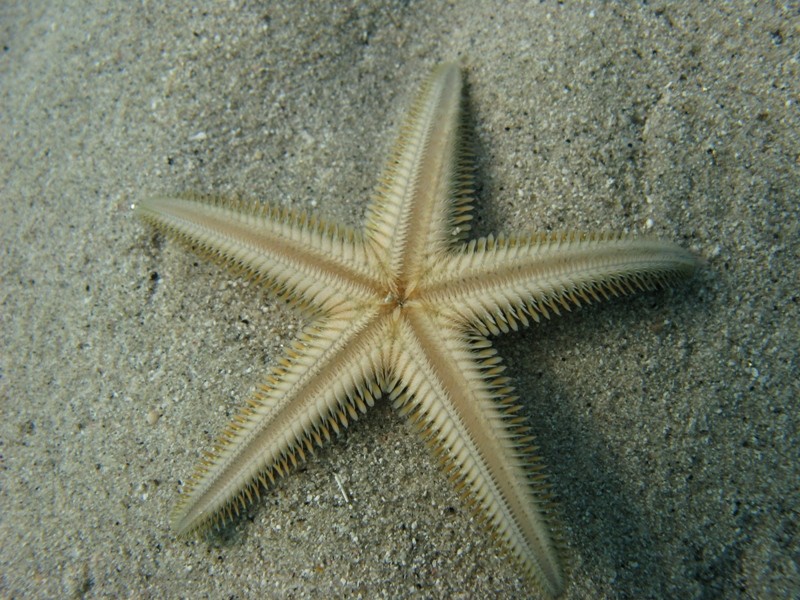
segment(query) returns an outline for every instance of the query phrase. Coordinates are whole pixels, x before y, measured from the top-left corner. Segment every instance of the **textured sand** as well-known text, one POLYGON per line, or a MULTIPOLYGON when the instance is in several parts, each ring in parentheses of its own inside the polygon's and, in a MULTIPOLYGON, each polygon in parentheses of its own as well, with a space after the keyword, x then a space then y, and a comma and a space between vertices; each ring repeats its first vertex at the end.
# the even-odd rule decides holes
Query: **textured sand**
POLYGON ((766 598, 799 595, 798 275, 800 183, 800 19, 796 3, 725 4, 652 2, 623 9, 597 2, 486 7, 484 2, 354 3, 334 8, 218 1, 199 11, 187 3, 72 2, 0 6, 0 407, 0 597, 275 598, 526 597, 531 591, 461 505, 412 433, 386 406, 379 407, 220 534, 193 541, 175 540, 166 523, 181 481, 299 324, 296 317, 248 285, 156 236, 131 216, 129 205, 148 194, 191 190, 265 198, 357 225, 399 122, 420 80, 438 60, 460 60, 467 72, 481 179, 477 232, 528 229, 628 229, 669 238, 695 250, 707 262, 696 279, 675 289, 592 307, 497 342, 528 408, 561 503, 574 565, 566 598, 766 598))

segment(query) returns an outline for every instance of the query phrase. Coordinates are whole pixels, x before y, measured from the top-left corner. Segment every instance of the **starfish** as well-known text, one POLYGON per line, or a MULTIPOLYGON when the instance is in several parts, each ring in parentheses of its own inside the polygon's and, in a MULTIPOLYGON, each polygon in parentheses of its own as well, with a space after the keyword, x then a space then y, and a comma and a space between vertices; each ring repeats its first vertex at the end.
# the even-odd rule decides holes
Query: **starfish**
POLYGON ((658 286, 690 274, 697 264, 693 254, 671 243, 621 234, 548 233, 468 239, 473 195, 472 165, 464 139, 462 79, 458 65, 444 64, 433 70, 414 103, 368 209, 362 232, 329 223, 317 217, 257 202, 173 196, 151 198, 136 205, 137 214, 162 231, 262 284, 272 295, 300 309, 308 323, 203 459, 186 484, 172 519, 173 529, 183 535, 228 521, 258 495, 383 397, 415 426, 459 494, 522 571, 548 598, 558 596, 565 587, 566 546, 557 524, 551 491, 519 403, 489 338, 600 298, 658 286))

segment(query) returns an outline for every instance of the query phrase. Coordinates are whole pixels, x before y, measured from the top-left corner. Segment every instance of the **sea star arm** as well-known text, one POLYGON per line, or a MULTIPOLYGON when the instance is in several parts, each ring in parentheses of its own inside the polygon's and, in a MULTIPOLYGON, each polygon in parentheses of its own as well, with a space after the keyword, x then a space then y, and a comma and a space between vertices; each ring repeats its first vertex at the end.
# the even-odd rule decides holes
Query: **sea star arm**
POLYGON ((376 281, 378 274, 374 261, 370 259, 360 236, 349 230, 300 213, 259 203, 190 197, 152 197, 136 205, 136 211, 142 218, 158 228, 196 248, 199 252, 263 282, 273 293, 299 308, 312 312, 327 313, 345 305, 368 301, 377 294, 376 281))
POLYGON ((539 459, 533 453, 532 440, 522 418, 516 414, 519 407, 506 378, 499 375, 503 369, 487 338, 456 329, 416 308, 409 308, 404 317, 396 323, 395 341, 389 363, 398 380, 390 395, 396 407, 418 428, 422 437, 433 450, 451 481, 478 517, 545 592, 554 597, 560 594, 564 587, 563 544, 554 521, 551 502, 539 459))
POLYGON ((697 266, 697 260, 689 251, 668 242, 613 234, 547 234, 505 238, 481 238, 464 245, 460 252, 440 256, 435 268, 420 287, 419 300, 437 311, 447 314, 458 322, 469 324, 485 335, 517 329, 519 322, 527 326, 529 317, 536 320, 589 301, 638 289, 649 289, 668 281, 690 275, 697 266))
MULTIPOLYGON (((472 191, 472 177, 463 142, 462 96, 462 77, 457 64, 445 64, 436 68, 422 87, 411 109, 388 161, 374 197, 368 208, 365 229, 365 236, 378 256, 382 257, 387 278, 396 282, 414 282, 423 270, 429 256, 450 246, 453 242, 462 240, 469 227, 472 191)), ((401 294, 406 290, 395 290, 401 294)))
POLYGON ((273 368, 258 392, 248 400, 247 405, 233 420, 201 462, 184 487, 180 501, 171 517, 174 530, 183 535, 214 524, 220 524, 242 508, 277 476, 284 474, 330 437, 331 430, 336 433, 372 405, 382 386, 381 375, 382 342, 386 334, 380 309, 376 308, 338 315, 309 326, 273 368))

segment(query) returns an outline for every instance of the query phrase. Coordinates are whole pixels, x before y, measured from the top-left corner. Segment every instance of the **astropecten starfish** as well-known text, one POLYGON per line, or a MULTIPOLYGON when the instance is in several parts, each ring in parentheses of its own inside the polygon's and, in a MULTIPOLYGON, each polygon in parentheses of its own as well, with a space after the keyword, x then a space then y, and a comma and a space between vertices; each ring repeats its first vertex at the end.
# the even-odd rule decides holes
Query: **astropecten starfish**
POLYGON ((488 337, 589 301, 638 289, 647 289, 692 272, 697 262, 691 253, 671 243, 619 234, 552 233, 467 239, 473 193, 472 170, 463 139, 462 82, 458 66, 448 63, 435 69, 415 101, 369 207, 363 232, 329 224, 318 218, 261 203, 181 197, 157 197, 139 203, 136 211, 148 222, 264 285, 273 295, 301 309, 309 323, 272 369, 261 387, 222 434, 186 484, 171 523, 181 535, 227 520, 266 487, 382 397, 414 424, 463 499, 525 573, 547 596, 557 596, 565 587, 563 540, 555 523, 551 494, 518 402, 488 337))

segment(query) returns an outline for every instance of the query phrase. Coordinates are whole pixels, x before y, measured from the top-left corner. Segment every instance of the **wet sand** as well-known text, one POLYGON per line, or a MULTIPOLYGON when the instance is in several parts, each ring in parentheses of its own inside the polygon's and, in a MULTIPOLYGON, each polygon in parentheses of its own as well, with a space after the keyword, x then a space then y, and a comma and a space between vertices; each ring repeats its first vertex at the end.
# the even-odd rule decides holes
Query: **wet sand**
POLYGON ((129 206, 148 194, 192 191, 259 198, 358 225, 398 126, 420 81, 438 61, 459 60, 467 76, 479 181, 476 235, 526 229, 629 230, 675 240, 701 255, 705 266, 693 281, 667 290, 596 305, 496 341, 526 406, 560 502, 573 565, 566 598, 769 598, 800 594, 798 538, 798 256, 800 248, 800 72, 797 10, 737 3, 714 9, 699 1, 618 8, 599 3, 563 6, 549 3, 488 8, 482 3, 366 3, 338 9, 215 3, 203 11, 188 4, 39 3, 0 8, 0 190, 0 407, 0 593, 3 597, 274 598, 524 598, 531 590, 453 493, 422 445, 389 406, 380 405, 220 533, 189 541, 174 538, 167 521, 182 481, 302 322, 251 286, 153 233, 134 218, 129 206))

